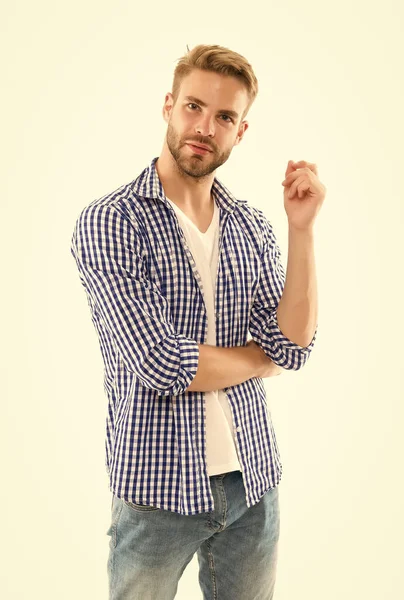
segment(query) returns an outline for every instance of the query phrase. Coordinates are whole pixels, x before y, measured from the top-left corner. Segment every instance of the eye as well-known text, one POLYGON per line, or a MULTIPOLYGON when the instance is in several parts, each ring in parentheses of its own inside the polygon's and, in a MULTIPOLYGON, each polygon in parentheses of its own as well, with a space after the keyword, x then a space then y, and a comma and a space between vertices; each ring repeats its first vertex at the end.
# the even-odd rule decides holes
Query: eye
MULTIPOLYGON (((233 119, 228 115, 222 114, 221 117, 224 117, 229 120, 224 121, 228 123, 230 122, 233 122, 233 119)), ((190 106, 197 107, 199 109, 200 107, 196 104, 191 102, 187 104, 187 107, 192 107, 190 106)))

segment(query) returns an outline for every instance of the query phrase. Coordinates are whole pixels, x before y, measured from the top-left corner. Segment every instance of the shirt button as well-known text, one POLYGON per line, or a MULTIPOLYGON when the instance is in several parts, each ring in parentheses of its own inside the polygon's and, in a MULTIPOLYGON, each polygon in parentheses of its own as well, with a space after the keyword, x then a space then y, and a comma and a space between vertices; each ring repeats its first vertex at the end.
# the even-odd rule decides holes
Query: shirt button
POLYGON ((241 430, 241 426, 240 426, 236 428, 236 432, 240 432, 241 430))
POLYGON ((217 311, 216 316, 217 319, 220 318, 220 312, 218 312, 217 311))

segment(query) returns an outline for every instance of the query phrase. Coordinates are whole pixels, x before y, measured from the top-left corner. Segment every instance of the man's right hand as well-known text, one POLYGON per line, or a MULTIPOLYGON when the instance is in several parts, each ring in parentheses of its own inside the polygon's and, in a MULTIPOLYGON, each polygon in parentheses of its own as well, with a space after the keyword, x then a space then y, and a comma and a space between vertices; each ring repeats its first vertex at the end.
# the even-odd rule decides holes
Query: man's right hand
POLYGON ((250 340, 246 345, 251 351, 254 355, 256 360, 257 369, 255 377, 266 378, 276 376, 282 373, 284 370, 283 368, 275 364, 265 353, 262 349, 254 340, 250 340))

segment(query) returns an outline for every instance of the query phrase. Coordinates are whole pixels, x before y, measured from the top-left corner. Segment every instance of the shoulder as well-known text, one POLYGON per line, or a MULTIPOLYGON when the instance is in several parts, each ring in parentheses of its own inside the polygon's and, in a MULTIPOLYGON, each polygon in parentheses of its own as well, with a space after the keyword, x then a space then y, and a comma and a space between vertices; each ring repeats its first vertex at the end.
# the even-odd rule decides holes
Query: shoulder
POLYGON ((138 206, 142 201, 133 191, 131 183, 127 183, 101 197, 93 200, 82 208, 75 221, 72 238, 72 245, 78 251, 87 248, 106 248, 110 251, 115 251, 119 248, 136 248, 140 253, 143 242, 143 236, 141 224, 137 217, 140 211, 138 206))
POLYGON ((118 226, 129 224, 136 229, 138 225, 136 217, 140 206, 140 198, 133 192, 132 181, 122 185, 111 192, 95 199, 82 208, 76 220, 76 224, 86 224, 92 227, 99 225, 108 220, 110 225, 115 224, 118 226))

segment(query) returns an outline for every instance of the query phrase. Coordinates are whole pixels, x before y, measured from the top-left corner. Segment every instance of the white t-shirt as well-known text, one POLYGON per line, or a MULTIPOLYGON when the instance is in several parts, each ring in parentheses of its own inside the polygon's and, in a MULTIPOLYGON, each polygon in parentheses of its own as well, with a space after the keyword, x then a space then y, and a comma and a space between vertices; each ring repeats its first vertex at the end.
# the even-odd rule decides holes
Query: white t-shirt
MULTIPOLYGON (((204 292, 204 299, 207 312, 208 328, 206 344, 211 345, 216 345, 216 333, 215 306, 214 302, 216 277, 218 265, 219 243, 219 208, 214 201, 214 213, 212 221, 206 232, 202 233, 186 214, 173 202, 167 197, 168 201, 175 211, 201 278, 204 292)), ((227 395, 223 390, 205 392, 207 468, 209 476, 237 470, 242 470, 238 459, 236 441, 231 409, 227 395)))

